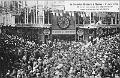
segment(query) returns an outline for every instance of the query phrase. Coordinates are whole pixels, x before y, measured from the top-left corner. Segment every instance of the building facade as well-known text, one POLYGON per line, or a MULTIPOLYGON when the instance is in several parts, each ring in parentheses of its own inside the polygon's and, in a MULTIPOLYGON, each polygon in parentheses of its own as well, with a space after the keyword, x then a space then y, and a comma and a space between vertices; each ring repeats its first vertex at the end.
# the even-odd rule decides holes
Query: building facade
MULTIPOLYGON (((29 39, 32 40, 36 39, 40 41, 45 41, 45 37, 48 37, 49 39, 48 34, 49 36, 49 31, 45 31, 49 29, 50 29, 51 24, 49 23, 51 22, 44 20, 47 18, 51 18, 49 17, 48 17, 48 13, 46 12, 49 12, 45 10, 48 8, 44 8, 44 2, 43 0, 42 2, 43 4, 40 4, 42 3, 37 1, 31 2, 35 5, 28 5, 30 4, 29 1, 0 1, 0 24, 2 27, 2 31, 4 31, 4 29, 9 30, 10 30, 12 34, 12 31, 16 32, 16 33, 19 32, 18 34, 21 34, 22 36, 26 34, 26 36, 29 35, 29 39), (38 36, 39 37, 34 37, 34 35, 38 36), (36 31, 36 33, 33 33, 33 31, 36 31), (9 27, 13 26, 12 27, 12 28, 9 27), (32 31, 29 31, 30 30, 32 31)), ((26 39, 27 37, 24 36, 26 39)), ((8 32, 7 30, 6 32, 8 32)))
MULTIPOLYGON (((66 9, 66 3, 64 0, 62 1, 35 1, 31 2, 27 1, 1 1, 1 7, 2 9, 0 13, 0 24, 5 26, 8 25, 12 25, 18 27, 27 27, 46 28, 41 35, 43 36, 43 41, 45 41, 45 39, 53 39, 68 40, 73 41, 73 40, 77 41, 82 40, 88 40, 89 36, 93 35, 94 34, 98 32, 94 31, 90 31, 100 27, 105 28, 114 27, 119 27, 120 23, 120 14, 119 12, 107 11, 109 12, 100 11, 92 12, 94 11, 89 12, 76 10, 77 11, 67 10, 66 9), (35 3, 31 5, 30 4, 30 3, 35 3)), ((79 8, 79 7, 80 6, 76 7, 79 8)))
MULTIPOLYGON (((73 11, 75 8, 72 8, 75 6, 78 8, 79 7, 81 6, 76 6, 77 5, 73 3, 74 5, 73 7, 69 8, 69 10, 65 10, 70 6, 66 6, 66 2, 64 1, 62 1, 55 4, 54 2, 52 9, 53 16, 52 23, 52 33, 53 39, 55 39, 68 40, 66 41, 70 40, 81 41, 85 40, 89 41, 89 37, 94 35, 94 37, 96 37, 98 32, 97 33, 97 29, 102 28, 103 28, 103 32, 105 28, 106 29, 108 29, 104 31, 111 31, 113 28, 113 32, 115 27, 116 29, 114 30, 118 31, 120 31, 116 28, 119 27, 120 23, 120 15, 119 11, 116 10, 116 12, 114 9, 110 11, 82 11, 78 9, 79 10, 73 11)), ((110 3, 109 2, 107 7, 110 6, 112 4, 110 3)), ((117 4, 118 5, 120 4, 116 3, 113 2, 113 5, 117 4)), ((101 5, 102 4, 94 3, 97 5, 101 5)), ((90 3, 85 4, 87 5, 90 3)), ((118 7, 117 5, 116 9, 118 7)), ((78 5, 80 5, 79 3, 78 5)))

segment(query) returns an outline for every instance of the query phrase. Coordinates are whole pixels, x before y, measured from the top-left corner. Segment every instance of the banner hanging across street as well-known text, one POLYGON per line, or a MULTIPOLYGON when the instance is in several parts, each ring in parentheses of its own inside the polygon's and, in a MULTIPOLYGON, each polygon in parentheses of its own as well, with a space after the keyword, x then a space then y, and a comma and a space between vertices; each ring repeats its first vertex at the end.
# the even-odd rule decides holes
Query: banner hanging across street
POLYGON ((119 1, 65 1, 65 11, 77 11, 90 12, 119 12, 120 10, 120 5, 119 1))
POLYGON ((52 30, 52 34, 76 34, 76 31, 74 30, 52 30))

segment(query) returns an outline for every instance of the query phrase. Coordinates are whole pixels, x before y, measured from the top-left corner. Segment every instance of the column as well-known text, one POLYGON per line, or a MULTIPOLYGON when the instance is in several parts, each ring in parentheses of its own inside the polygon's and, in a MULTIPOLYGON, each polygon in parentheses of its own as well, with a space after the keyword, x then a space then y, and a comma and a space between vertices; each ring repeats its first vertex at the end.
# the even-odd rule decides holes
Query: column
POLYGON ((43 10, 43 24, 45 24, 44 18, 45 20, 44 12, 43 10))
POLYGON ((25 19, 24 17, 25 21, 25 25, 26 23, 26 7, 25 10, 25 19))
POLYGON ((80 23, 79 22, 81 21, 79 20, 80 16, 79 17, 80 13, 81 12, 77 12, 78 18, 77 16, 78 22, 78 26, 80 23))
POLYGON ((91 15, 91 11, 90 14, 90 25, 91 23, 91 18, 92 20, 91 15))
POLYGON ((37 6, 38 2, 37 0, 36 7, 36 25, 38 21, 37 18, 38 20, 37 15, 38 17, 37 10, 37 6))
POLYGON ((48 13, 48 24, 50 24, 49 19, 50 19, 49 16, 49 10, 48 13))
POLYGON ((120 13, 118 13, 119 24, 118 22, 119 25, 120 23, 120 13))
POLYGON ((78 42, 79 40, 79 34, 78 36, 78 42))
POLYGON ((28 7, 27 9, 27 25, 28 23, 28 7))
POLYGON ((17 2, 18 4, 18 14, 20 9, 19 6, 19 1, 17 2))
POLYGON ((34 23, 35 25, 35 12, 34 11, 36 10, 33 10, 33 15, 34 23))
POLYGON ((83 26, 85 23, 85 12, 82 12, 83 16, 83 26))
POLYGON ((2 1, 3 5, 4 8, 4 1, 2 1))
POLYGON ((39 24, 41 24, 40 20, 41 20, 39 15, 39 24))
POLYGON ((113 26, 113 18, 111 18, 111 23, 113 26))
MULTIPOLYGON (((43 16, 43 26, 45 24, 44 19, 45 18, 44 14, 44 10, 42 11, 43 13, 42 12, 43 16)), ((44 3, 43 5, 43 10, 44 8, 44 3)))
POLYGON ((22 4, 21 8, 23 8, 24 4, 23 0, 22 2, 22 4))
POLYGON ((33 23, 32 21, 33 17, 32 19, 33 13, 31 10, 31 25, 33 23))
MULTIPOLYGON (((18 9, 17 13, 19 14, 19 1, 17 1, 17 4, 18 8, 16 9, 18 9)), ((20 22, 20 16, 18 16, 18 25, 20 22)))
POLYGON ((117 11, 115 14, 115 24, 117 24, 117 11))
MULTIPOLYGON (((74 25, 75 27, 75 31, 77 31, 76 28, 76 18, 78 17, 74 16, 73 16, 75 19, 74 25)), ((77 34, 75 32, 75 42, 77 39, 77 34)))

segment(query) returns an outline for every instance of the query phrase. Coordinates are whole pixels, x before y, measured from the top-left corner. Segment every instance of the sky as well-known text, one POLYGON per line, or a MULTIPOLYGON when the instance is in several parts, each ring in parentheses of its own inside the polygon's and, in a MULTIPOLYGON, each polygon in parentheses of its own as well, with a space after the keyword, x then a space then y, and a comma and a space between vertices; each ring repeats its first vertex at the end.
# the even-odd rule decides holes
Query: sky
MULTIPOLYGON (((39 5, 44 5, 42 4, 49 6, 54 5, 52 4, 56 5, 59 5, 64 4, 63 1, 55 1, 53 0, 49 1, 45 0, 47 1, 38 1, 38 6, 39 5)), ((28 6, 32 7, 33 6, 37 3, 37 1, 26 1, 28 6)))
MULTIPOLYGON (((37 1, 26 1, 26 2, 29 7, 33 7, 32 6, 36 5, 37 1)), ((38 5, 42 5, 44 2, 45 1, 38 1, 38 5)))

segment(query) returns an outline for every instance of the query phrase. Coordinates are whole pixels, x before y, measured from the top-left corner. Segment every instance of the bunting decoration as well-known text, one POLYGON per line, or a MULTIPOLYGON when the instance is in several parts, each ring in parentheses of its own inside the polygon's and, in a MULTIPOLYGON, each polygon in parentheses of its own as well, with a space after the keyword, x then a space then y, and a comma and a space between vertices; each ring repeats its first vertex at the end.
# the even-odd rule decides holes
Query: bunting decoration
MULTIPOLYGON (((51 13, 55 16, 65 16, 63 15, 67 13, 64 12, 53 12, 51 13)), ((74 16, 74 12, 68 12, 67 14, 70 16, 74 16)))
POLYGON ((89 12, 86 12, 86 15, 87 17, 91 15, 90 14, 89 12))
POLYGON ((82 13, 78 12, 78 16, 81 16, 81 14, 82 13))
POLYGON ((69 14, 70 17, 72 15, 70 11, 69 14))
POLYGON ((55 15, 55 12, 52 12, 53 15, 55 15))
POLYGON ((81 12, 81 17, 84 17, 83 12, 81 12))
POLYGON ((29 12, 30 14, 32 9, 30 8, 29 8, 29 12))
POLYGON ((60 12, 60 16, 63 16, 62 12, 61 14, 60 12))
POLYGON ((74 16, 74 12, 72 12, 72 16, 74 16))
POLYGON ((59 16, 59 13, 56 13, 56 16, 59 16))

